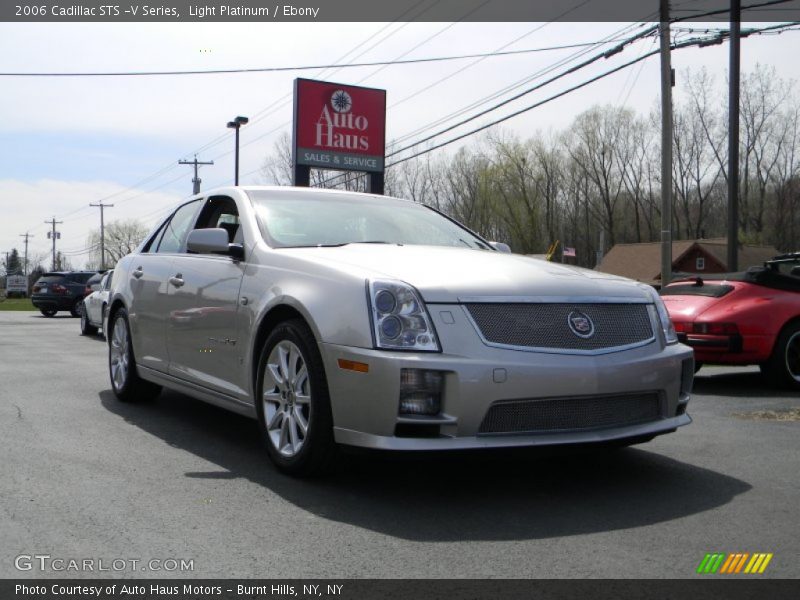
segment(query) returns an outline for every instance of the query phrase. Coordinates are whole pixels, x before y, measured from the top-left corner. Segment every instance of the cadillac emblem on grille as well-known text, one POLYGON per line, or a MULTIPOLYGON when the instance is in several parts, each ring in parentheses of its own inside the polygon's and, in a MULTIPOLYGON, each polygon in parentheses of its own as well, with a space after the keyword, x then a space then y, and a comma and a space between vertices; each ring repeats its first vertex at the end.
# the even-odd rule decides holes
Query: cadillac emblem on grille
POLYGON ((573 310, 568 315, 567 320, 571 331, 577 336, 586 339, 593 337, 595 331, 594 324, 590 317, 584 313, 577 310, 573 310))

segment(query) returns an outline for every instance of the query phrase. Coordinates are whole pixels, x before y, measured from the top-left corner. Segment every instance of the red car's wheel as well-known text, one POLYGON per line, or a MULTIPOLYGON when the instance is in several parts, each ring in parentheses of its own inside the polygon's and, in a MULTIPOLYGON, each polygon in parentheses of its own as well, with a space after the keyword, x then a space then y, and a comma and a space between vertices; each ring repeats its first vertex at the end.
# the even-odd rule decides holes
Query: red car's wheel
POLYGON ((772 385, 779 387, 785 387, 800 389, 800 321, 787 325, 777 339, 771 358, 762 367, 762 371, 772 385))

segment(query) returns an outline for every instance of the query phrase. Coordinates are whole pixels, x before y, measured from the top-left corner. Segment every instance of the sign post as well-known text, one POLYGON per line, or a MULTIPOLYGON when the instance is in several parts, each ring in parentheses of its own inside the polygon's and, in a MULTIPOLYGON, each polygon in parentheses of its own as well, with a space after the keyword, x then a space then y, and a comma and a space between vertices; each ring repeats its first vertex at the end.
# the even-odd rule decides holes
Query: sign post
POLYGON ((293 186, 310 186, 310 168, 315 168, 346 171, 359 171, 368 173, 368 192, 378 194, 384 193, 386 94, 384 90, 298 78, 294 84, 294 121, 292 151, 293 173, 293 186))

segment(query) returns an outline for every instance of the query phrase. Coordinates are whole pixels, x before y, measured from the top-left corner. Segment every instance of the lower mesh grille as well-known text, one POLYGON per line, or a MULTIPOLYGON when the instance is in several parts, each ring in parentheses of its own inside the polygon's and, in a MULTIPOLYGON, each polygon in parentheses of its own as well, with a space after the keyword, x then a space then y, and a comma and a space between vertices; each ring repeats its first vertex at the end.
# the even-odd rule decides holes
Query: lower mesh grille
POLYGON ((496 402, 488 410, 479 428, 479 434, 570 431, 609 428, 653 421, 661 417, 659 393, 649 393, 622 395, 610 395, 572 398, 528 399, 496 402))

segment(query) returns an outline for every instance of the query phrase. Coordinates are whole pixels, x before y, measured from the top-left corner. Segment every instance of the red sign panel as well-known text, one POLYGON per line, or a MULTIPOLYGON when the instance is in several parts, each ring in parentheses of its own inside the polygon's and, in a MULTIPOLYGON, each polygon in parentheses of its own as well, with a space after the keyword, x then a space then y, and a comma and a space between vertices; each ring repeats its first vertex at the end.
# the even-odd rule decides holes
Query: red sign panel
POLYGON ((294 99, 294 120, 293 157, 295 164, 329 169, 380 172, 384 171, 386 90, 384 90, 297 78, 295 82, 294 99))

